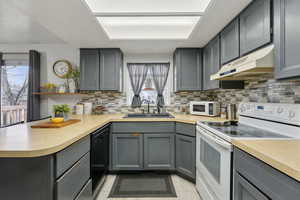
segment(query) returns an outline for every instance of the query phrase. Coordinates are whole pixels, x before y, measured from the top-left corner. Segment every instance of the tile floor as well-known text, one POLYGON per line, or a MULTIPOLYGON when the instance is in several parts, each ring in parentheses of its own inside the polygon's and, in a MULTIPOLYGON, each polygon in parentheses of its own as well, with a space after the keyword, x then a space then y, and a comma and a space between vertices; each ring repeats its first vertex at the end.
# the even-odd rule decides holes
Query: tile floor
POLYGON ((172 175, 172 178, 175 189, 176 190, 177 198, 107 198, 110 192, 112 186, 114 182, 116 176, 114 175, 109 175, 103 187, 96 200, 161 200, 201 200, 201 199, 196 189, 194 184, 176 175, 172 175))

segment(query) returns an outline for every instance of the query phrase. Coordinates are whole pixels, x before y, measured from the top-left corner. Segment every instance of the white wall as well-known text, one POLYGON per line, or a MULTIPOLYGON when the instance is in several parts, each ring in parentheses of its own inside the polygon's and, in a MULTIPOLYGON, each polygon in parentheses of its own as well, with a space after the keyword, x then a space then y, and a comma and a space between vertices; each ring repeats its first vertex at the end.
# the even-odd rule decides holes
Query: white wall
MULTIPOLYGON (((7 52, 27 52, 30 50, 38 50, 41 54, 41 84, 48 82, 58 84, 62 84, 65 80, 59 78, 54 75, 53 70, 53 66, 54 62, 60 59, 65 59, 70 61, 74 67, 79 67, 79 49, 63 44, 26 44, 6 45, 0 44, 0 51, 4 53, 7 52)), ((52 113, 52 106, 55 104, 60 104, 64 103, 68 104, 72 106, 81 98, 76 96, 60 97, 54 96, 48 97, 42 96, 41 107, 42 116, 47 116, 52 113)))

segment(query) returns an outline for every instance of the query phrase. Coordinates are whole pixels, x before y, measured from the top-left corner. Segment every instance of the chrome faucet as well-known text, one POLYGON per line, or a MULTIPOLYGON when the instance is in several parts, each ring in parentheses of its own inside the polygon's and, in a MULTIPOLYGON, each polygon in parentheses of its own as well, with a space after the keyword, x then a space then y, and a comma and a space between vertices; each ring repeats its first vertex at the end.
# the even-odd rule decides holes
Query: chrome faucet
POLYGON ((144 99, 141 101, 141 104, 146 103, 147 105, 147 112, 149 115, 150 111, 150 100, 144 99))

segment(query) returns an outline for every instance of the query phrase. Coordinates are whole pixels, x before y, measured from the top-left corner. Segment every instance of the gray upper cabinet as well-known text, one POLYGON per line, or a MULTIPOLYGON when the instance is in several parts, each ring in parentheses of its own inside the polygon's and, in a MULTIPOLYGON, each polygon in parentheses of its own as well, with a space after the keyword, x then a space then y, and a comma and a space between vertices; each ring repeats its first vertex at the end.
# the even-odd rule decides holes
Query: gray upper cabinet
POLYGON ((239 48, 239 22, 238 18, 235 18, 230 24, 226 26, 220 34, 221 40, 221 63, 222 65, 227 63, 239 57, 240 53, 239 48))
POLYGON ((198 48, 180 48, 175 50, 174 57, 174 76, 175 92, 184 91, 197 91, 202 90, 202 50, 198 48))
POLYGON ((176 170, 180 173, 193 180, 195 180, 196 176, 196 147, 195 142, 196 138, 188 136, 177 134, 176 137, 176 170))
POLYGON ((113 161, 112 165, 112 169, 115 170, 139 170, 143 169, 143 136, 144 135, 136 133, 138 134, 113 134, 112 139, 113 137, 112 144, 112 161, 113 161))
POLYGON ((123 55, 120 49, 80 49, 80 71, 81 69, 80 85, 81 90, 107 91, 122 91, 123 63, 123 55))
POLYGON ((300 0, 274 0, 274 32, 275 54, 275 77, 278 79, 294 79, 300 77, 300 58, 299 54, 300 50, 300 42, 299 38, 300 32, 300 27, 296 24, 299 24, 300 14, 299 10, 300 6, 300 0))
POLYGON ((242 56, 250 52, 271 42, 271 0, 256 0, 251 3, 240 15, 240 52, 242 56))
POLYGON ((220 41, 219 36, 218 36, 208 43, 208 45, 204 48, 203 53, 203 90, 207 90, 220 88, 219 87, 219 81, 217 80, 210 80, 210 76, 218 72, 220 68, 220 41))
POLYGON ((100 90, 100 84, 99 80, 100 70, 99 66, 100 64, 100 57, 99 50, 97 49, 81 49, 80 52, 80 89, 83 90, 100 90))
POLYGON ((242 81, 226 81, 210 80, 210 76, 218 72, 220 68, 221 64, 220 63, 220 39, 219 35, 218 35, 206 45, 203 51, 203 90, 222 89, 243 89, 244 87, 244 82, 242 81))
POLYGON ((172 134, 144 134, 144 169, 148 170, 152 169, 167 170, 171 170, 175 169, 175 158, 174 154, 175 150, 175 136, 172 132, 172 134))
POLYGON ((122 52, 118 49, 100 49, 100 90, 107 91, 121 91, 122 89, 122 84, 121 86, 122 81, 121 76, 122 78, 123 62, 123 57, 122 52))

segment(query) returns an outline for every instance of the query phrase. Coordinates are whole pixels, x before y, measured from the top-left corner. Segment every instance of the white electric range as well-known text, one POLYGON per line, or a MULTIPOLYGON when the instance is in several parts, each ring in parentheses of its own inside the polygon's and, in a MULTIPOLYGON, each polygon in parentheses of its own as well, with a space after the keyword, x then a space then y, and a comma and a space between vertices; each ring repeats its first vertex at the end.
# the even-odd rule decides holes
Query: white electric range
POLYGON ((300 138, 300 105, 294 104, 274 104, 268 103, 264 104, 258 103, 241 103, 238 110, 239 116, 239 122, 197 122, 197 140, 196 165, 197 171, 196 186, 200 194, 204 200, 230 200, 232 193, 232 153, 233 147, 231 143, 232 139, 277 139, 300 138))

